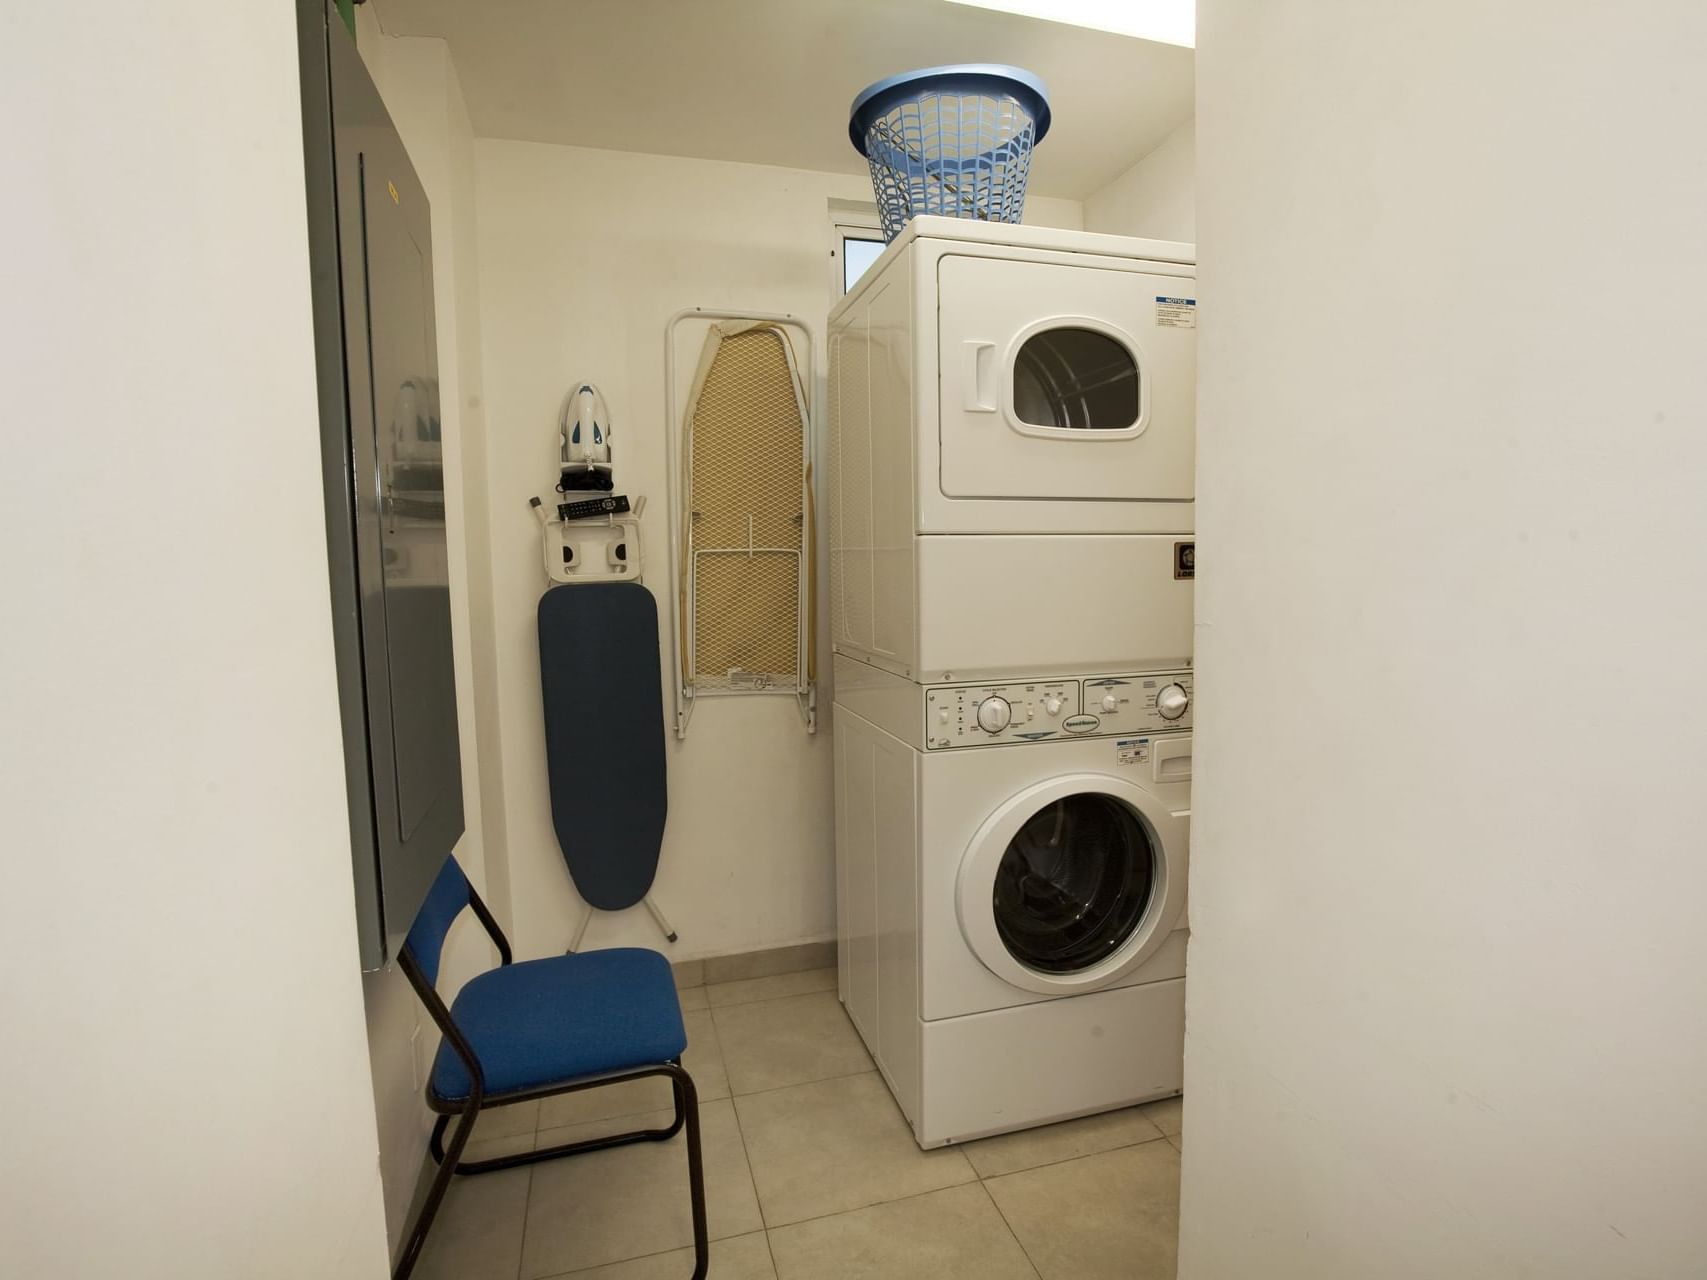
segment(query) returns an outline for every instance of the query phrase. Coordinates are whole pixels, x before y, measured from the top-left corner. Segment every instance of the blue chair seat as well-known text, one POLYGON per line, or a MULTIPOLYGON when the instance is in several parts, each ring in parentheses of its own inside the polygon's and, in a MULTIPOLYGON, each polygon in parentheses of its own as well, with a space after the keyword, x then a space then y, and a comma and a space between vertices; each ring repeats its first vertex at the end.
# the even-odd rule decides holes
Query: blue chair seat
MULTIPOLYGON (((662 955, 642 948, 616 948, 519 962, 488 971, 467 982, 453 1003, 450 1016, 472 1047, 482 1069, 487 1097, 555 1085, 581 1077, 658 1065, 678 1058, 686 1048, 686 1037, 672 971, 662 955)), ((473 1090, 470 1074, 447 1040, 439 1048, 431 1079, 432 1094, 445 1101, 465 1100, 473 1090)))

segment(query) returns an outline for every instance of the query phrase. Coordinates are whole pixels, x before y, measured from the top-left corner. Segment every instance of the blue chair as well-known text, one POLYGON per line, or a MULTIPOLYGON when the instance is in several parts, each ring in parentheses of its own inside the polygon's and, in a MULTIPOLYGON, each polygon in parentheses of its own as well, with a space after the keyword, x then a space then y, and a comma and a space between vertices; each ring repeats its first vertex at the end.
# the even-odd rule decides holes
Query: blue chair
POLYGON ((585 952, 514 963, 507 939, 453 857, 447 859, 401 949, 398 963, 444 1035, 426 1091, 427 1104, 438 1115, 429 1147, 439 1167, 393 1275, 403 1280, 412 1272, 453 1174, 475 1175, 636 1142, 670 1140, 685 1126, 696 1262, 692 1280, 703 1280, 708 1270, 708 1247, 697 1091, 681 1060, 687 1041, 669 962, 654 951, 630 948, 585 952), (653 1076, 671 1079, 676 1115, 668 1128, 640 1130, 482 1161, 462 1162, 460 1157, 481 1110, 653 1076), (471 907, 498 949, 501 965, 468 981, 448 1010, 435 988, 445 935, 465 907, 471 907), (442 1140, 452 1118, 458 1119, 447 1151, 442 1140))

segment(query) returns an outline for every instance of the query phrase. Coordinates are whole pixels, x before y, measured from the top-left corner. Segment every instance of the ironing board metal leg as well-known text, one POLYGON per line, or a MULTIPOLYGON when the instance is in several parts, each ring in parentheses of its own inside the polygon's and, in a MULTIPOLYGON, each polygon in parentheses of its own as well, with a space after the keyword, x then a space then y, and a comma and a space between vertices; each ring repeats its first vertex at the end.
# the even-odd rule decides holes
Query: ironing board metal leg
POLYGON ((660 909, 648 894, 643 900, 659 928, 669 942, 675 943, 678 939, 678 935, 660 909))
POLYGON ((578 925, 568 950, 571 954, 579 952, 595 911, 589 907, 578 925))

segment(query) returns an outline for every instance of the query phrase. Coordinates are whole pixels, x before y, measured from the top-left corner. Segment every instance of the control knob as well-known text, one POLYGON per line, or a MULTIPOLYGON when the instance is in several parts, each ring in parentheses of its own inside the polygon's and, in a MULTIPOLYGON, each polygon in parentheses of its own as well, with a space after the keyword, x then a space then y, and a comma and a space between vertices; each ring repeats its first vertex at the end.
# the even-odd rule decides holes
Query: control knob
POLYGON ((1101 700, 1101 707, 1104 712, 1115 712, 1118 708, 1119 702, 1118 698, 1114 693, 1110 692, 1105 694, 1101 700))
POLYGON ((1190 704, 1189 694, 1181 685, 1174 683, 1166 686, 1156 694, 1156 708, 1159 715, 1165 720, 1174 721, 1180 719, 1184 715, 1190 704))
POLYGON ((991 696, 984 699, 978 704, 976 715, 979 726, 988 733, 996 734, 1009 726, 1011 719, 1011 706, 1005 698, 998 696, 991 696))
POLYGON ((1048 694, 1044 700, 1044 706, 1048 715, 1055 716, 1059 714, 1063 705, 1063 699, 1057 694, 1048 694))

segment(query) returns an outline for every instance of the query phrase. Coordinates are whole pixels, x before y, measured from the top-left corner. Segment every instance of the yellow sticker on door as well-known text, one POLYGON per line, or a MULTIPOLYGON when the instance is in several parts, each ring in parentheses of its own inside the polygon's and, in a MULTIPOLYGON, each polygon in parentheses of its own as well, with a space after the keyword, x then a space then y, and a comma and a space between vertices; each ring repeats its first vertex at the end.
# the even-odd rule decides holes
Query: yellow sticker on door
POLYGON ((1190 298, 1156 296, 1155 322, 1158 327, 1167 327, 1196 329, 1196 299, 1190 298))
POLYGON ((389 193, 395 204, 400 204, 400 196, 393 182, 388 181, 387 185, 389 193))

